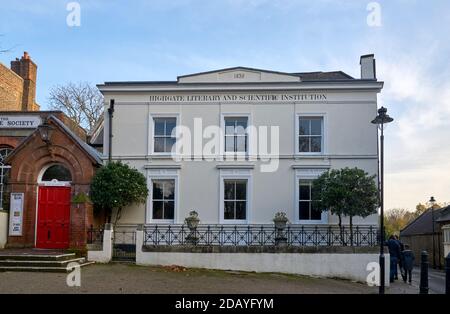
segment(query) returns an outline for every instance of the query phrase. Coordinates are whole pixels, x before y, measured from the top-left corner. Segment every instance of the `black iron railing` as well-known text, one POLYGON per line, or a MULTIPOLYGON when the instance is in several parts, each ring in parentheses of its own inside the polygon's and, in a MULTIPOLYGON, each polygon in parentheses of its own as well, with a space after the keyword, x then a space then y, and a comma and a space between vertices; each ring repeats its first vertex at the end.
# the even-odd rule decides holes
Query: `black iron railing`
POLYGON ((298 225, 288 225, 284 230, 276 229, 274 225, 200 225, 195 229, 190 229, 185 225, 146 225, 144 228, 144 245, 151 246, 187 246, 191 245, 202 246, 272 246, 283 244, 290 246, 374 246, 378 245, 378 229, 374 226, 354 226, 351 233, 349 225, 341 227, 334 225, 322 225, 318 226, 298 225))
POLYGON ((87 236, 87 244, 97 244, 101 245, 103 242, 103 236, 104 232, 103 228, 95 228, 91 225, 92 226, 88 229, 87 236))

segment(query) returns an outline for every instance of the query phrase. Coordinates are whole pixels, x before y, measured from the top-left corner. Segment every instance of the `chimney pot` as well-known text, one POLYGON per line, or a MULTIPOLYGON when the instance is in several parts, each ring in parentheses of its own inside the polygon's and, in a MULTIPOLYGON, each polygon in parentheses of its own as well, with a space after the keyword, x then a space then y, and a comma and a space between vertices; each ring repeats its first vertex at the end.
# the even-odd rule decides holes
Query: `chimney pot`
POLYGON ((361 56, 360 60, 361 72, 361 79, 375 80, 377 79, 376 74, 376 61, 373 53, 368 55, 365 55, 361 56))
POLYGON ((30 59, 28 52, 24 51, 23 59, 27 59, 26 60, 30 59))

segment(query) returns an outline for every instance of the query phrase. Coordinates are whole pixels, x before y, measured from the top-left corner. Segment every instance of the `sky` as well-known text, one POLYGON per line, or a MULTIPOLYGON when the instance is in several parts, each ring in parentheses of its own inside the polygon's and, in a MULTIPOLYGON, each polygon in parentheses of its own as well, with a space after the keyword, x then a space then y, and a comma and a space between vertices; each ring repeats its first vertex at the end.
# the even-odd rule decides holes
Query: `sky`
POLYGON ((0 0, 0 49, 10 50, 0 55, 0 62, 9 66, 10 61, 27 51, 38 66, 37 100, 43 109, 47 109, 49 88, 70 82, 86 81, 95 84, 108 81, 145 80, 174 80, 180 75, 236 66, 243 66, 290 72, 325 71, 341 70, 355 77, 359 77, 359 56, 373 52, 376 58, 378 79, 386 83, 379 97, 379 105, 385 105, 396 121, 386 129, 386 167, 385 188, 386 208, 404 208, 413 210, 418 202, 425 203, 432 195, 440 202, 450 202, 450 4, 448 0, 402 0, 376 1, 354 0, 150 0, 80 0, 80 26, 68 27, 67 17, 72 11, 67 11, 68 0, 0 0))

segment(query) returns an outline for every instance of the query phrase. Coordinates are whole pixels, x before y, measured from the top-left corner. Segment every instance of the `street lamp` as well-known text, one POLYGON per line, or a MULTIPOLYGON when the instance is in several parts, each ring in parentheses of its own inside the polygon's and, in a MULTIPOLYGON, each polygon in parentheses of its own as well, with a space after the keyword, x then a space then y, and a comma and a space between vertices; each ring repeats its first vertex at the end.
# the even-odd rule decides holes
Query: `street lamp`
POLYGON ((54 128, 49 124, 47 120, 45 120, 43 124, 39 125, 38 128, 42 141, 46 143, 48 146, 51 142, 51 138, 53 133, 54 128))
POLYGON ((380 282, 379 293, 384 295, 385 289, 385 267, 384 244, 384 180, 384 124, 392 123, 395 120, 387 114, 387 108, 382 107, 378 110, 378 114, 376 118, 370 123, 378 125, 381 132, 380 141, 380 254, 379 258, 380 270, 380 282))
POLYGON ((433 263, 433 268, 436 269, 435 247, 435 223, 434 210, 434 206, 436 203, 436 201, 434 197, 432 196, 429 201, 430 209, 431 207, 432 223, 432 245, 433 263))

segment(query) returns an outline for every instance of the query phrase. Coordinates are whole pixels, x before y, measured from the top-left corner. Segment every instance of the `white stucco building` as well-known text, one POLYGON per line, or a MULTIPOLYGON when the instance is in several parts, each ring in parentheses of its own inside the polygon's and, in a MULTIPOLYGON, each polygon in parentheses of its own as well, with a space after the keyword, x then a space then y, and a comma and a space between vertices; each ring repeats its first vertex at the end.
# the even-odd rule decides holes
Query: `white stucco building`
MULTIPOLYGON (((377 96, 384 84, 376 79, 374 55, 361 56, 361 78, 353 78, 342 72, 287 73, 239 67, 181 76, 175 81, 125 82, 107 82, 98 86, 105 97, 104 138, 104 153, 107 159, 109 148, 109 108, 111 99, 115 101, 112 128, 112 159, 125 162, 141 171, 147 178, 150 193, 146 204, 136 205, 123 210, 120 223, 141 224, 145 223, 182 224, 189 211, 196 210, 203 224, 270 224, 277 211, 286 212, 292 224, 337 224, 338 219, 327 212, 317 212, 311 207, 310 182, 328 168, 358 167, 373 175, 378 172, 377 127, 369 122, 377 115, 377 96), (192 133, 192 147, 175 156, 170 152, 176 137, 171 133, 177 125, 187 127, 192 133), (260 127, 268 127, 268 150, 262 149, 260 140, 264 134, 260 127), (215 138, 211 126, 218 126, 223 132, 215 138)), ((354 224, 377 225, 377 214, 364 219, 356 218, 354 224)))

